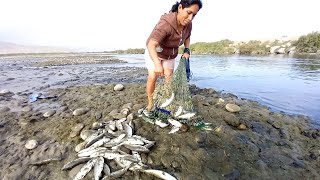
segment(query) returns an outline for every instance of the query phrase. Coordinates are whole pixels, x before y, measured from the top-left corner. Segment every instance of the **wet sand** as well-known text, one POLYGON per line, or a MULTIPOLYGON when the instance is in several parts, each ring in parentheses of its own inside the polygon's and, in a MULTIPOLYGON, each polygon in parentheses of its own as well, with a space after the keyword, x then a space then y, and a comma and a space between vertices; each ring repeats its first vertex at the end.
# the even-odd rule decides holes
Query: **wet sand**
MULTIPOLYGON (((7 88, 11 93, 0 94, 0 156, 2 160, 0 174, 0 179, 72 179, 82 166, 78 166, 68 171, 61 171, 62 166, 76 157, 75 146, 81 142, 80 136, 72 136, 72 130, 79 123, 84 125, 83 130, 91 129, 94 122, 103 122, 115 118, 110 112, 120 111, 125 104, 132 103, 132 108, 130 112, 134 114, 135 134, 143 136, 150 140, 156 141, 156 145, 149 152, 142 155, 142 160, 152 168, 162 170, 180 179, 310 179, 320 179, 320 131, 311 127, 310 120, 304 116, 294 116, 272 112, 269 108, 254 101, 243 99, 232 94, 226 94, 210 89, 200 89, 190 84, 190 88, 194 105, 198 112, 208 123, 212 123, 215 129, 211 131, 201 131, 191 127, 188 131, 169 135, 170 128, 161 128, 146 122, 137 116, 138 109, 145 106, 145 82, 147 73, 145 69, 128 67, 116 68, 108 65, 115 63, 124 63, 105 55, 97 54, 83 55, 85 60, 79 61, 79 53, 71 56, 65 55, 6 57, 1 57, 0 78, 0 91, 7 88), (49 99, 40 99, 32 103, 28 102, 29 95, 41 92, 49 99), (240 112, 234 113, 227 111, 225 107, 229 103, 236 104, 241 108, 240 112), (38 166, 30 165, 30 163, 50 158, 62 159, 38 166), (31 150, 25 148, 25 144, 32 139, 39 141, 37 147, 31 150), (75 117, 72 112, 79 108, 86 108, 88 112, 75 117), (114 91, 115 84, 123 84, 125 88, 121 91, 114 91), (49 117, 42 116, 47 112, 51 112, 49 117)), ((121 179, 158 179, 152 176, 137 172, 128 171, 121 179)), ((94 173, 90 172, 84 179, 92 179, 94 173)), ((111 169, 117 169, 117 165, 111 165, 111 169)))

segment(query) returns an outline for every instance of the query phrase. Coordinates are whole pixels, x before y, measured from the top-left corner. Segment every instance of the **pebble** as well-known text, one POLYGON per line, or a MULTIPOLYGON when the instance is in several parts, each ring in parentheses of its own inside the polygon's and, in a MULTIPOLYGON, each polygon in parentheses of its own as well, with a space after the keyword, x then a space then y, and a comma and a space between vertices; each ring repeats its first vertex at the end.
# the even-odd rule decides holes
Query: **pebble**
POLYGON ((21 110, 24 112, 28 112, 32 111, 32 107, 28 106, 25 107, 21 110))
POLYGON ((235 113, 236 112, 238 112, 242 109, 237 105, 228 103, 225 107, 227 111, 235 113))
POLYGON ((87 108, 80 108, 73 111, 73 113, 74 116, 79 116, 84 114, 90 110, 87 108))
POLYGON ((98 120, 102 118, 102 113, 100 112, 96 112, 95 115, 96 120, 98 120))
POLYGON ((202 143, 206 141, 207 136, 206 132, 201 132, 197 134, 195 138, 196 142, 198 143, 202 143))
POLYGON ((124 85, 120 84, 118 84, 114 87, 114 91, 122 91, 124 89, 124 85))
POLYGON ((233 114, 231 114, 227 115, 225 118, 224 116, 224 121, 229 125, 236 127, 238 127, 240 124, 240 122, 238 118, 233 114))
POLYGON ((46 112, 42 115, 45 117, 49 117, 55 114, 57 112, 54 110, 50 110, 46 112))
POLYGON ((8 107, 1 107, 0 109, 0 113, 6 112, 10 111, 10 108, 8 107))
POLYGON ((246 130, 247 128, 247 126, 243 124, 240 124, 237 128, 240 130, 246 130))
POLYGON ((4 89, 0 91, 0 96, 3 95, 9 94, 11 92, 9 90, 5 89, 4 89))
POLYGON ((73 132, 79 132, 83 129, 85 125, 81 123, 79 123, 75 125, 72 129, 73 132))
POLYGON ((29 149, 30 150, 34 149, 38 146, 38 142, 35 140, 31 140, 27 141, 27 143, 25 144, 25 148, 29 149))

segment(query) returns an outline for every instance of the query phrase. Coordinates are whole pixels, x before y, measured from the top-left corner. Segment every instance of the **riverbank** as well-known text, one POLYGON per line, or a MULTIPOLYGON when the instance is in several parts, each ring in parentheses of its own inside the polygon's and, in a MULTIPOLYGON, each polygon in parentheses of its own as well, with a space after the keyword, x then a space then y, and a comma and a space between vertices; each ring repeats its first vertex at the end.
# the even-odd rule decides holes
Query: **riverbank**
MULTIPOLYGON (((77 166, 69 171, 61 171, 62 166, 76 157, 75 146, 81 142, 79 136, 72 135, 73 131, 80 124, 84 126, 79 131, 91 129, 94 122, 102 122, 117 118, 113 112, 120 112, 124 105, 130 104, 135 129, 134 133, 155 141, 156 145, 151 148, 149 153, 142 154, 142 161, 154 169, 163 170, 180 179, 283 179, 320 179, 320 147, 319 143, 320 135, 320 130, 311 128, 309 119, 304 116, 294 116, 273 112, 267 107, 256 102, 229 94, 218 92, 213 89, 200 89, 193 85, 190 86, 194 106, 207 123, 213 123, 214 131, 201 131, 191 128, 187 131, 169 135, 170 128, 162 129, 143 120, 137 116, 138 109, 145 106, 145 86, 146 70, 142 68, 99 68, 87 71, 84 64, 73 66, 68 65, 58 66, 54 62, 55 66, 37 67, 39 71, 28 71, 31 78, 33 72, 37 78, 44 82, 41 86, 35 85, 19 91, 17 88, 7 89, 13 93, 3 93, 0 97, 0 143, 0 157, 3 161, 0 166, 1 170, 1 179, 72 179, 82 165, 77 166), (28 101, 29 96, 40 91, 47 97, 33 102, 28 101), (37 166, 27 164, 50 158, 55 158, 60 160, 37 166), (234 113, 227 111, 225 106, 229 103, 236 104, 242 109, 234 113), (35 140, 39 143, 35 148, 30 150, 25 147, 28 140, 35 140), (73 111, 80 108, 86 109, 85 113, 74 116, 73 111), (124 90, 115 92, 114 86, 120 83, 124 85, 124 90)), ((123 175, 121 179, 157 179, 143 173, 129 171, 123 175)), ((23 81, 19 76, 13 79, 8 79, 7 83, 23 81)), ((16 66, 33 67, 32 63, 26 64, 15 62, 16 66)), ((84 179, 92 179, 93 174, 91 171, 84 179)), ((119 168, 114 164, 110 164, 111 169, 115 170, 119 168)))

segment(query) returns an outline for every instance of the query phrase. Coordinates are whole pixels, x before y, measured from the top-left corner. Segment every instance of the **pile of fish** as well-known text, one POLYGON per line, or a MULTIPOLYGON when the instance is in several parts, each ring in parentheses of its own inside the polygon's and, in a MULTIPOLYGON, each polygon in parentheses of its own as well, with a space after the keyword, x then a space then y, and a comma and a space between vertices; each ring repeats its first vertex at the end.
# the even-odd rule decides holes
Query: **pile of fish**
POLYGON ((176 180, 176 178, 169 174, 163 171, 148 168, 142 161, 141 158, 140 153, 148 153, 150 148, 155 144, 155 141, 151 141, 143 137, 133 134, 134 128, 132 121, 126 118, 116 120, 112 120, 101 123, 95 123, 94 126, 95 132, 91 135, 85 138, 83 138, 85 142, 80 143, 76 148, 79 158, 65 164, 62 170, 68 170, 80 164, 86 163, 83 166, 73 179, 75 180, 79 180, 83 178, 93 169, 94 173, 94 180, 104 179, 108 179, 109 177, 118 178, 125 174, 128 170, 133 171, 137 171, 153 175, 159 178, 169 180, 176 180), (109 165, 112 160, 122 169, 112 172, 109 165), (120 148, 123 146, 131 151, 124 152, 120 148))

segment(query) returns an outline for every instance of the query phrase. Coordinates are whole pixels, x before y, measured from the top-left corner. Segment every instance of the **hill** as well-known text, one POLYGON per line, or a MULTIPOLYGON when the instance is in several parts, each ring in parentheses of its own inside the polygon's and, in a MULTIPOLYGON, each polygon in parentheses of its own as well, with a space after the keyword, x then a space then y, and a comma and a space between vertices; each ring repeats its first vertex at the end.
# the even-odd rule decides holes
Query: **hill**
POLYGON ((26 53, 62 53, 73 52, 75 51, 70 49, 64 48, 55 47, 43 46, 39 46, 23 45, 0 41, 0 54, 7 54, 26 53))

